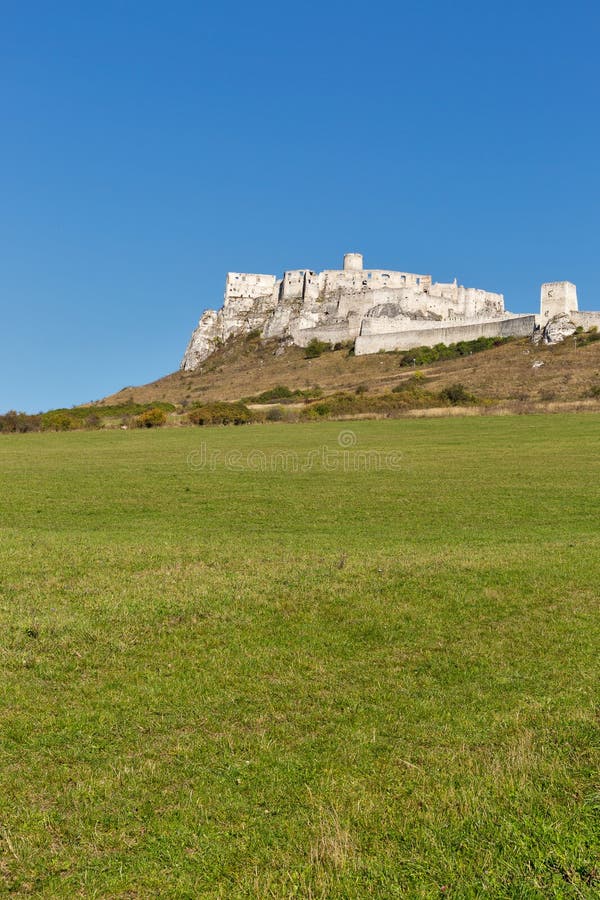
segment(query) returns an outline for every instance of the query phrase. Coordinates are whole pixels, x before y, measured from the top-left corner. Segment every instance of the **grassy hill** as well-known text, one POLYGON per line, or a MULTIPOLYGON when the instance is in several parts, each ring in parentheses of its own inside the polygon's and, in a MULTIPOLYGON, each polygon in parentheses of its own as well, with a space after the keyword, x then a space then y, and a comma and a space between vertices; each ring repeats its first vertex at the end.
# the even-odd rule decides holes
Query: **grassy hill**
MULTIPOLYGON (((277 342, 261 342, 258 338, 234 339, 217 351, 196 372, 186 373, 179 371, 140 387, 127 387, 99 402, 108 405, 162 401, 185 405, 199 401, 236 400, 282 385, 294 390, 320 386, 325 394, 341 391, 354 391, 358 386, 373 394, 383 393, 409 379, 414 369, 401 364, 403 353, 386 353, 356 357, 346 349, 325 352, 317 358, 307 359, 304 349, 292 346, 284 349, 277 342)), ((482 352, 461 358, 418 367, 429 379, 431 390, 440 390, 458 381, 479 397, 505 401, 546 403, 585 400, 595 389, 600 395, 600 341, 585 342, 586 337, 578 336, 553 347, 535 347, 527 340, 515 340, 482 352)))

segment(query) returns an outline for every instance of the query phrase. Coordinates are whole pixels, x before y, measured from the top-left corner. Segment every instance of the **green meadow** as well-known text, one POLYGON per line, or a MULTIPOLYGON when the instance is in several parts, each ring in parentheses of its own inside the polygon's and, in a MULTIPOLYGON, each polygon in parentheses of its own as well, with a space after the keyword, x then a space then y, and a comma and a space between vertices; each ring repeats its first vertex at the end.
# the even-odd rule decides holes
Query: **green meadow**
POLYGON ((593 415, 520 416, 10 435, 0 437, 1 521, 0 584, 0 895, 68 898, 439 898, 600 897, 599 674, 600 523, 599 519, 600 417, 593 415))

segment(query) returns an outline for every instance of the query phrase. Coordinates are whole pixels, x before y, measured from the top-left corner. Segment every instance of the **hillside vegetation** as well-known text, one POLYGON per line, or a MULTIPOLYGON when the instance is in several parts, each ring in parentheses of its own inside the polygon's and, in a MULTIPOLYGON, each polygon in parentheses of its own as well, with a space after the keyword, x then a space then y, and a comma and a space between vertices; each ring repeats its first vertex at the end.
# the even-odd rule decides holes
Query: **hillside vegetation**
POLYGON ((502 401, 544 403, 586 400, 600 391, 600 342, 578 335, 554 346, 534 346, 527 340, 513 340, 471 355, 431 362, 431 350, 418 354, 386 353, 355 357, 348 348, 322 352, 317 356, 309 358, 306 350, 293 346, 284 347, 274 342, 262 342, 256 337, 232 340, 216 352, 196 371, 191 373, 177 372, 141 387, 127 387, 100 402, 106 404, 168 402, 187 405, 199 401, 236 401, 281 386, 293 391, 311 391, 317 386, 325 396, 340 391, 353 391, 361 387, 371 394, 386 393, 411 377, 411 370, 417 368, 427 377, 431 391, 439 391, 460 382, 468 392, 481 398, 502 401))
POLYGON ((139 388, 127 388, 103 400, 67 409, 56 409, 35 415, 10 411, 0 416, 0 433, 53 430, 58 431, 105 428, 156 427, 166 425, 243 424, 253 422, 431 415, 600 410, 600 335, 593 329, 552 347, 534 345, 524 340, 485 338, 455 344, 413 348, 408 351, 355 357, 351 346, 330 346, 315 340, 305 349, 262 342, 255 336, 233 340, 214 354, 194 373, 178 372, 139 388))

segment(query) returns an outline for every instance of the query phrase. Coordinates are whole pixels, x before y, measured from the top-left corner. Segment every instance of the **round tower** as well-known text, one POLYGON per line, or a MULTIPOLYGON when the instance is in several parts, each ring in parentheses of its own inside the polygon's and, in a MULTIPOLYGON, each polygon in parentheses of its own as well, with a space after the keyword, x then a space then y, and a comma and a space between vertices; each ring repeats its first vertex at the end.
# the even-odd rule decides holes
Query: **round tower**
POLYGON ((363 255, 359 253, 346 253, 344 256, 344 266, 343 264, 344 271, 361 271, 363 268, 363 255))

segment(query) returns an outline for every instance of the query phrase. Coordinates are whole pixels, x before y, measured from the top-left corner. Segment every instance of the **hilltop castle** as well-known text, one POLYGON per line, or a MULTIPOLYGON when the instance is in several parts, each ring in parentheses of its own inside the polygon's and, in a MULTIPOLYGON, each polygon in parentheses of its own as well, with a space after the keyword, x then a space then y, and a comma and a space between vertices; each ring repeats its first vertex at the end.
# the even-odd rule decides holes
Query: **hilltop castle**
POLYGON ((286 271, 280 280, 273 275, 227 273, 223 306, 218 311, 206 310, 193 334, 181 364, 183 370, 193 370, 229 337, 259 330, 263 338, 278 338, 303 347, 315 338, 332 344, 354 342, 356 355, 469 340, 482 336, 528 336, 559 316, 584 317, 587 325, 600 324, 600 313, 578 313, 575 286, 565 281, 542 286, 541 316, 513 314, 505 310, 503 295, 452 283, 432 282, 431 276, 398 271, 363 268, 363 256, 357 252, 344 255, 343 269, 319 272, 303 269, 286 271))

